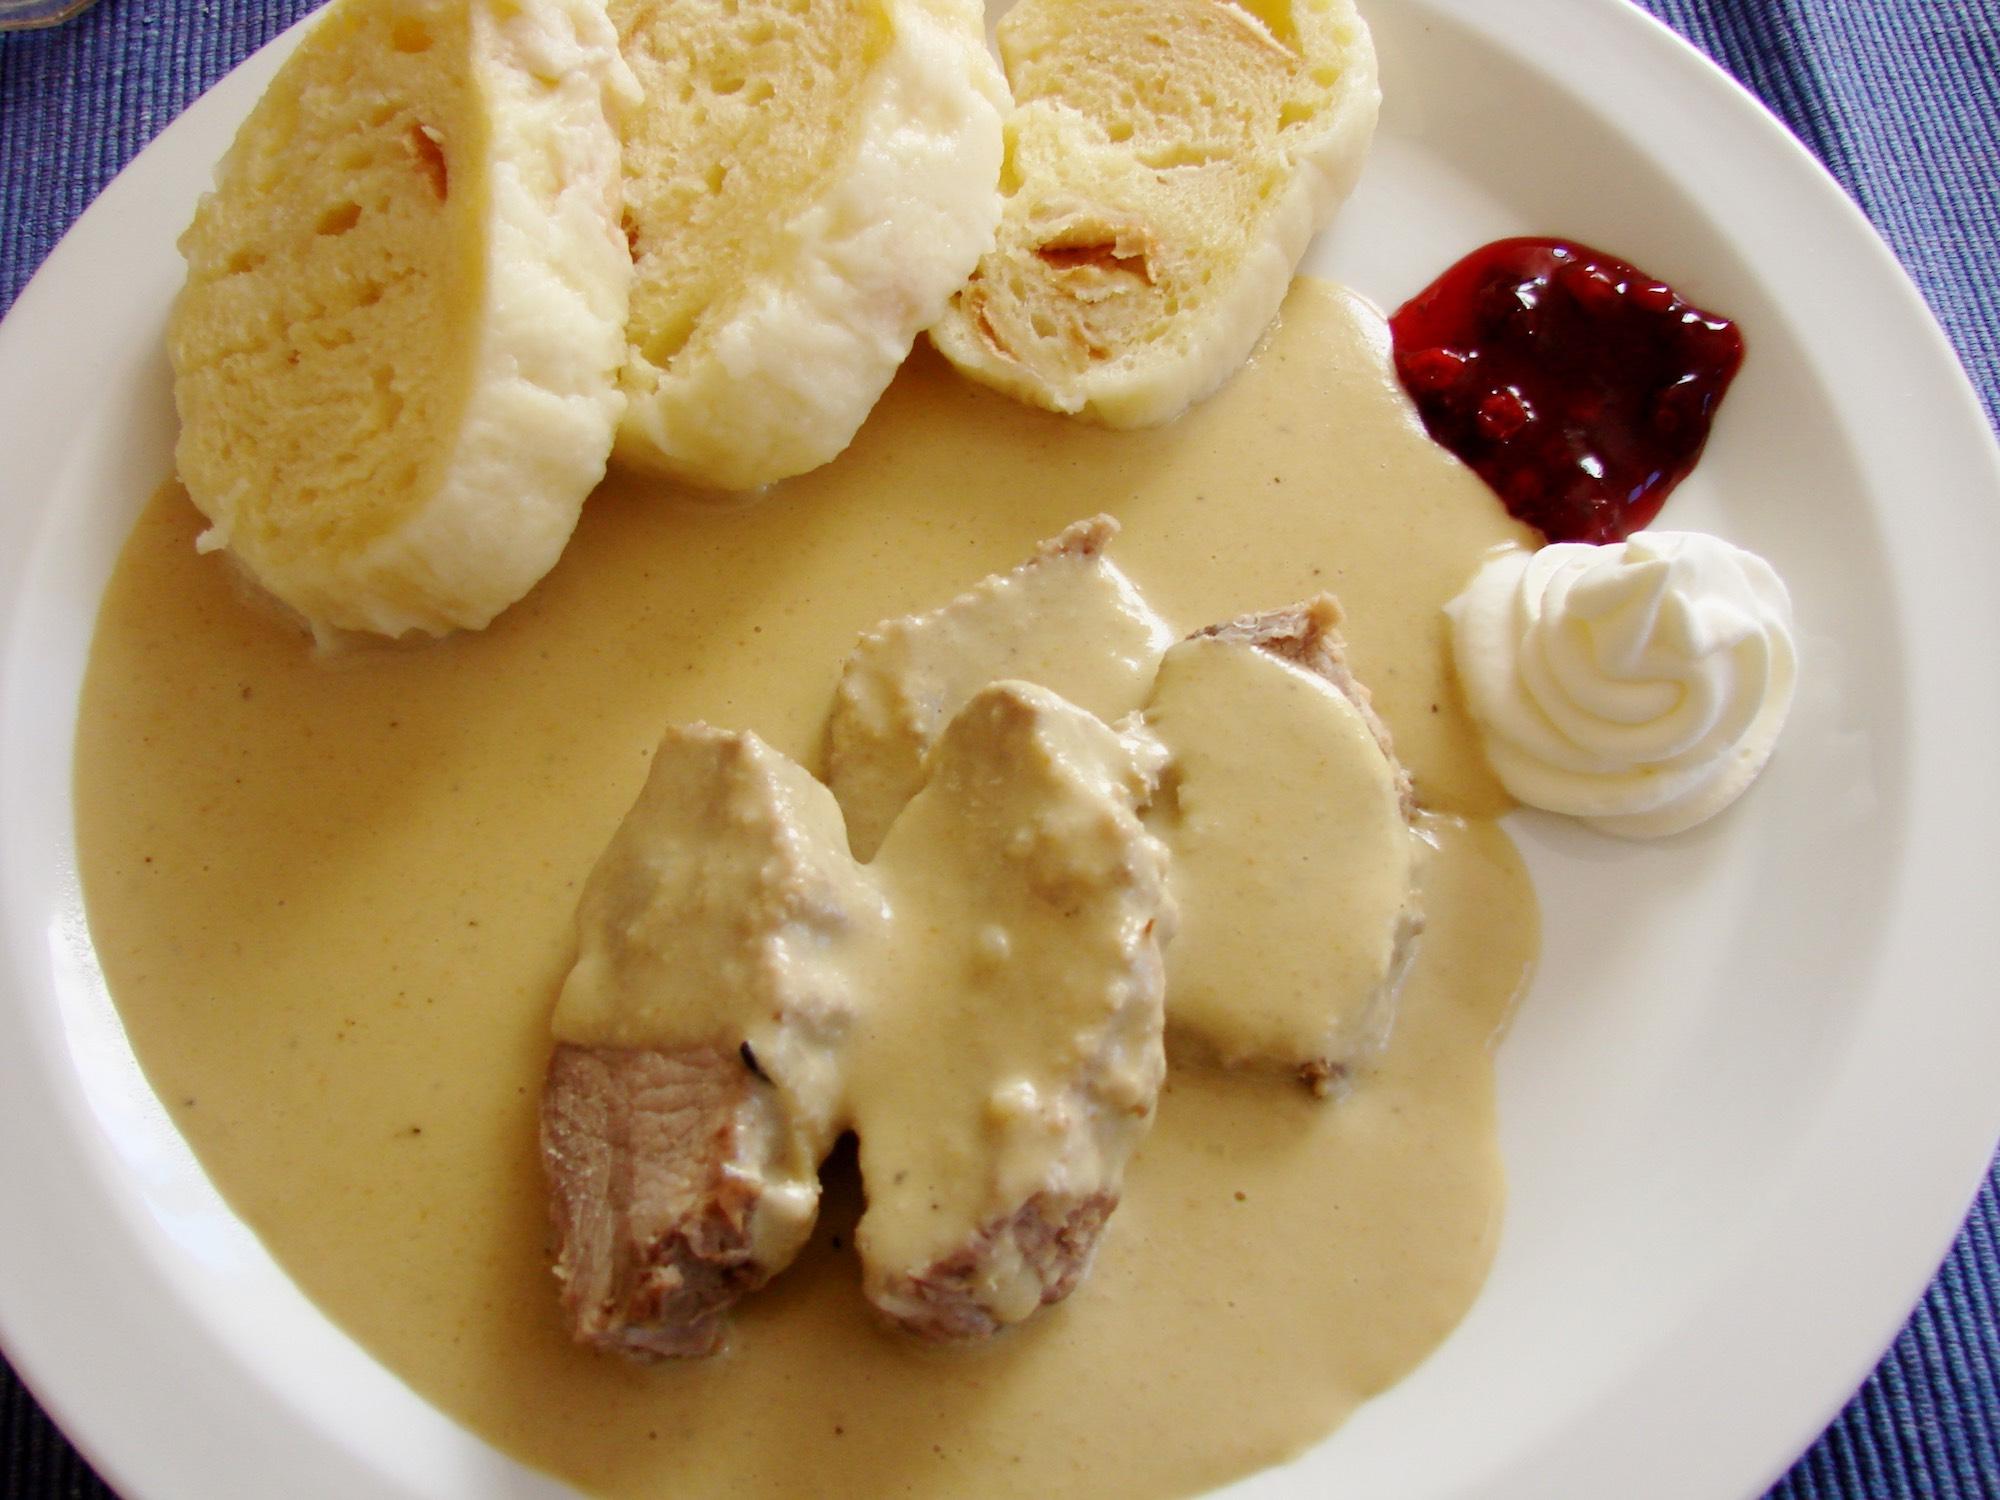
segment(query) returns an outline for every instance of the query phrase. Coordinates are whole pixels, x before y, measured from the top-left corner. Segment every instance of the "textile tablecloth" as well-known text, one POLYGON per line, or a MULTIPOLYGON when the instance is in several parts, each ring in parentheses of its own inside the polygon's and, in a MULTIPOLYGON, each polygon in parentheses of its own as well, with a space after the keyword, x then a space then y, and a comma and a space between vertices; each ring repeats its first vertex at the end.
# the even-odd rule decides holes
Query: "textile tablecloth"
MULTIPOLYGON (((1642 0, 1646 7, 1706 51, 1765 101, 1829 168, 1882 232, 1929 300, 1969 368, 1991 421, 2000 415, 2000 0, 1642 0)), ((104 0, 95 11, 58 30, 0 38, 0 316, 67 228, 119 168, 211 83, 316 3, 312 0, 104 0)), ((1881 1366, 1822 1438, 1771 1493, 1772 1500, 2000 1500, 2000 1169, 1995 1169, 1935 1282, 1881 1366)), ((76 1500, 110 1495, 3 1366, 0 1370, 0 1476, 13 1500, 76 1500)))

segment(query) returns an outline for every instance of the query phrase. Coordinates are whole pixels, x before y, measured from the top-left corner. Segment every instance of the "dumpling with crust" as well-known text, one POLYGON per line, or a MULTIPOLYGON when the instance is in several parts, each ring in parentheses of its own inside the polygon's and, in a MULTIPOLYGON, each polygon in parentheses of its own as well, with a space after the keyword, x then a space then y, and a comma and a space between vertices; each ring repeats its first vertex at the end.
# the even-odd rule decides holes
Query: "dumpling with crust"
POLYGON ((620 461, 706 488, 747 490, 820 466, 845 448, 923 330, 991 245, 999 213, 1000 131, 1007 90, 987 49, 979 0, 611 0, 625 53, 649 96, 625 132, 626 230, 637 265, 624 384, 630 401, 617 447, 620 461))
POLYGON ((338 0, 291 56, 243 126, 180 244, 189 270, 167 331, 181 431, 175 457, 183 484, 210 524, 199 545, 228 552, 316 631, 437 634, 485 625, 553 567, 606 463, 623 400, 617 386, 632 265, 620 229, 617 112, 637 99, 601 0, 338 0))
POLYGON ((999 24, 999 41, 1017 104, 1007 123, 1006 204, 998 239, 930 337, 964 373, 1029 403, 1123 428, 1162 423, 1215 390, 1245 361, 1275 315, 1306 247, 1354 187, 1373 133, 1380 98, 1369 32, 1349 0, 1022 0, 999 24))

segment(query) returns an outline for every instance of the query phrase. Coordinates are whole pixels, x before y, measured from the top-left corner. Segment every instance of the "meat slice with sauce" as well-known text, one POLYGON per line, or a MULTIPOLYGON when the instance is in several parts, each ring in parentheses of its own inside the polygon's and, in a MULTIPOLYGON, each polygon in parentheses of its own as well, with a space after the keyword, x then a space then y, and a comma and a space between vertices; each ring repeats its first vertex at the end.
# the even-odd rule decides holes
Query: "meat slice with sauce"
POLYGON ((765 1197, 789 1153, 787 1121, 771 1086, 755 1075, 737 1053, 709 1046, 672 1050, 561 1045, 552 1056, 544 1100, 542 1139, 558 1247, 556 1267, 566 1319, 577 1341, 642 1357, 709 1354, 720 1342, 723 1312, 741 1295, 763 1284, 789 1256, 783 1243, 759 1245, 759 1218, 767 1213, 765 1197))
POLYGON ((1346 663, 1337 601, 1323 594, 1303 603, 1213 626, 1174 646, 1162 661, 1139 731, 1157 738, 1165 758, 1159 790, 1145 816, 1172 856, 1171 883, 1185 918, 1170 961, 1167 1004, 1174 1049, 1230 1066, 1292 1071, 1318 1093, 1329 1093, 1385 1042, 1422 924, 1416 881, 1422 852, 1412 787, 1367 693, 1346 663))
POLYGON ((696 725, 667 732, 641 795, 594 869, 578 907, 578 954, 554 1012, 555 1049, 543 1094, 541 1131, 564 1315, 577 1341, 642 1357, 710 1353, 718 1344, 727 1307, 789 1263, 809 1234, 818 1206, 818 1166, 843 1125, 844 1048, 863 997, 851 971, 886 916, 877 895, 848 855, 839 812, 826 788, 756 737, 696 725))
POLYGON ((867 1294, 890 1319, 924 1338, 974 1338, 1026 1317, 1075 1286, 1117 1201, 1125 1162, 1150 1123, 1163 1070, 1162 947, 1173 926, 1162 851, 1136 814, 1152 777, 1151 753, 1044 688, 1000 682, 977 693, 942 735, 927 786, 896 821, 876 863, 865 868, 850 858, 830 793, 758 739, 695 726, 666 736, 643 794, 593 873, 578 911, 578 956, 559 1001, 541 1125, 565 1315, 580 1342, 642 1357, 711 1353, 729 1305, 787 1265, 807 1235, 817 1206, 817 1167, 841 1130, 856 1130, 868 1206, 857 1231, 867 1294))
POLYGON ((845 664, 828 727, 828 773, 857 853, 867 856, 924 779, 925 760, 953 712, 995 678, 1021 678, 1053 689, 1110 722, 1146 707, 1141 732, 1165 737, 1168 767, 1146 821, 1170 844, 1188 921, 1168 971, 1169 1040, 1176 1055, 1220 1065, 1292 1072, 1320 1095, 1330 1094, 1385 1041, 1422 922, 1413 884, 1420 851, 1410 781, 1344 652, 1338 605, 1329 595, 1212 626, 1170 649, 1169 629, 1107 555, 1117 524, 1102 516, 1075 523, 1009 572, 988 576, 941 608, 885 621, 864 633, 845 664))
POLYGON ((868 1204, 857 1230, 867 1296, 893 1322, 925 1338, 980 1338, 1066 1296, 1083 1273, 1120 1194, 1125 1164, 1151 1123, 1164 1070, 1162 950, 1174 927, 1164 851, 1136 816, 1155 769, 1133 744, 1053 692, 1022 682, 1000 682, 977 692, 951 722, 931 755, 929 780, 894 823, 871 869, 889 900, 901 937, 882 976, 885 1003, 869 1011, 853 1054, 852 1107, 868 1204))
POLYGON ((1120 528, 1112 517, 1101 515, 1074 523, 1011 570, 988 576, 938 609, 883 621, 862 634, 843 667, 828 725, 828 782, 842 805, 856 857, 871 859, 892 821, 924 782, 923 759, 956 712, 981 688, 1000 679, 1020 679, 1043 685, 1110 722, 1139 706, 1173 634, 1106 552, 1120 528))

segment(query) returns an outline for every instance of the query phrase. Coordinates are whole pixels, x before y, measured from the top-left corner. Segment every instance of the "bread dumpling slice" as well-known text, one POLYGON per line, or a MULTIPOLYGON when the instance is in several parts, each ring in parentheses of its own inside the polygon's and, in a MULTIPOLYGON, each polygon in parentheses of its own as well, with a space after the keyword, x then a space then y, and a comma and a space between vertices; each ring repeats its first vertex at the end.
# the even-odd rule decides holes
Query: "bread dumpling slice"
POLYGON ((994 241, 1006 89, 987 47, 979 0, 611 0, 624 48, 649 100, 625 133, 626 229, 637 266, 625 383, 630 402, 617 448, 620 461, 711 489, 747 490, 820 466, 846 447, 913 344, 994 241))
POLYGON ((211 524, 200 546, 228 549, 264 587, 315 628, 397 634, 483 627, 553 566, 607 461, 623 399, 617 387, 632 267, 620 226, 617 112, 638 102, 602 0, 337 0, 281 70, 242 128, 181 242, 189 274, 167 334, 182 428, 175 456, 183 483, 211 524))
POLYGON ((1306 246, 1352 189, 1372 137, 1380 98, 1370 33, 1348 0, 1024 0, 999 23, 999 42, 1017 104, 1007 125, 1006 204, 998 241, 931 333, 932 342, 964 372, 1029 403, 1124 428, 1164 422, 1220 386, 1247 357, 1277 311, 1306 246))

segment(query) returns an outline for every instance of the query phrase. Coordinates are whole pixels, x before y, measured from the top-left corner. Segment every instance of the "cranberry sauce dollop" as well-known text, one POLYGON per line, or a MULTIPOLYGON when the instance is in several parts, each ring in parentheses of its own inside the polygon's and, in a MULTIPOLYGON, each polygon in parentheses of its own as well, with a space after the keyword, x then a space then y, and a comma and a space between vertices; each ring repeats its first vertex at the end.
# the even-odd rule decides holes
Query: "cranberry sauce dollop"
POLYGON ((1732 321, 1688 305, 1672 288, 1624 262, 1572 241, 1517 237, 1489 244, 1462 259, 1391 318, 1396 369, 1434 439, 1460 457, 1493 488, 1513 515, 1555 541, 1613 542, 1648 524, 1703 450, 1714 411, 1741 363, 1743 340, 1732 321))

